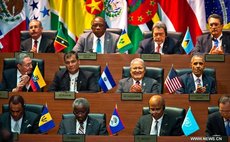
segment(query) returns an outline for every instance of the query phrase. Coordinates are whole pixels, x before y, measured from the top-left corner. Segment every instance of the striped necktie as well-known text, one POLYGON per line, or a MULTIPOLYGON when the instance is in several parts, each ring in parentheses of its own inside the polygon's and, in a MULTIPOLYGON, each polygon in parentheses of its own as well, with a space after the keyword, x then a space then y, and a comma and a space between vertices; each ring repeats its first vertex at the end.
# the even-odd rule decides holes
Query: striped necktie
POLYGON ((84 134, 84 128, 83 123, 80 123, 80 128, 79 126, 78 134, 84 134))

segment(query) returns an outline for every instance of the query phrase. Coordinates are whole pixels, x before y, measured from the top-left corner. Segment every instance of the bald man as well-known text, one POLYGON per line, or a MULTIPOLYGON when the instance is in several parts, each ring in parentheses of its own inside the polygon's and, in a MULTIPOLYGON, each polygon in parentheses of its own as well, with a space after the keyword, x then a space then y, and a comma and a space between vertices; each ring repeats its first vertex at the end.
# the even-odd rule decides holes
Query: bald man
POLYGON ((183 121, 183 118, 182 118, 171 116, 164 111, 165 109, 165 100, 159 95, 155 95, 150 98, 149 102, 150 114, 145 115, 141 116, 141 117, 137 123, 135 128, 134 131, 134 135, 148 135, 167 136, 178 136, 183 135, 183 133, 181 129, 181 125, 183 121))

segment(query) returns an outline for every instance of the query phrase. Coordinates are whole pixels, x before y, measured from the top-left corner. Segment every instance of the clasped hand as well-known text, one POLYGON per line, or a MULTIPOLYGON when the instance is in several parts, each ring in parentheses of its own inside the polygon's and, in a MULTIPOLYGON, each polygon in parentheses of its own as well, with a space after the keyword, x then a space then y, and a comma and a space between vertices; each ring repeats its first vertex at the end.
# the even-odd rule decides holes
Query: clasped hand
POLYGON ((142 92, 142 87, 140 85, 136 84, 132 85, 130 88, 130 92, 142 92))

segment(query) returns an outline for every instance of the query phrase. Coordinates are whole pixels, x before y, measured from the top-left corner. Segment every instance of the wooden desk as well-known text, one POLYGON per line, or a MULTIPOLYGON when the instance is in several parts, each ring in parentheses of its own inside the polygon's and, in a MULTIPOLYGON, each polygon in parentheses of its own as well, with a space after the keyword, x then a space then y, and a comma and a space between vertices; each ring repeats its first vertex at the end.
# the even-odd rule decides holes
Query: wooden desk
MULTIPOLYGON (((19 136, 19 141, 17 142, 32 142, 30 141, 37 142, 62 142, 62 136, 60 135, 34 135, 24 134, 19 136)), ((134 142, 134 136, 86 136, 86 142, 134 142)), ((162 137, 158 137, 157 142, 167 142, 171 141, 178 142, 186 142, 190 141, 190 137, 181 136, 179 137, 164 137, 160 136, 162 137)))
MULTIPOLYGON (((85 94, 81 93, 76 95, 76 97, 83 97, 88 99, 90 103, 90 111, 97 113, 106 113, 106 119, 108 126, 113 111, 116 103, 118 106, 118 111, 123 122, 125 126, 125 130, 122 131, 118 134, 122 136, 125 135, 132 135, 135 126, 139 118, 142 114, 142 106, 148 106, 148 102, 151 95, 145 94, 142 101, 122 101, 119 94, 108 93, 106 94, 85 94)), ((221 95, 212 95, 210 101, 211 102, 204 102, 188 101, 188 95, 175 95, 163 94, 162 96, 164 97, 166 102, 166 106, 169 106, 185 108, 187 110, 191 106, 194 115, 201 129, 192 135, 197 136, 205 136, 205 129, 207 118, 207 110, 208 106, 216 106, 218 99, 221 95)), ((72 104, 73 100, 54 100, 54 94, 50 92, 48 94, 47 92, 33 93, 21 92, 23 93, 10 93, 10 96, 14 94, 21 94, 24 98, 26 103, 41 104, 45 104, 47 103, 49 111, 51 114, 56 125, 57 126, 48 133, 50 134, 57 134, 59 124, 62 118, 61 118, 63 113, 72 113, 72 104)), ((8 99, 0 99, 0 106, 3 104, 8 103, 8 99)), ((0 112, 3 110, 0 108, 0 112)))
MULTIPOLYGON (((81 60, 80 64, 87 65, 100 65, 102 72, 107 62, 116 84, 121 79, 122 73, 122 67, 125 66, 129 66, 131 60, 135 58, 141 56, 138 54, 131 55, 121 54, 105 54, 103 55, 98 55, 97 60, 93 61, 94 60, 81 60)), ((206 65, 208 67, 215 68, 216 70, 217 87, 218 93, 222 94, 226 93, 230 93, 230 74, 229 76, 230 68, 230 56, 226 54, 225 58, 225 62, 207 62, 206 65)), ((185 68, 189 68, 190 64, 190 58, 192 58, 188 55, 162 55, 161 57, 161 61, 159 62, 146 62, 146 66, 149 66, 160 67, 164 69, 164 79, 165 79, 173 63, 174 68, 176 69, 185 68)), ((45 87, 45 91, 53 79, 55 73, 59 68, 59 66, 64 65, 63 60, 63 53, 42 53, 38 54, 34 54, 35 58, 40 58, 45 60, 45 81, 47 82, 47 86, 45 87)), ((15 53, 0 53, 0 71, 2 71, 3 67, 3 59, 9 57, 13 57, 15 53)), ((108 92, 111 93, 115 92, 116 88, 116 87, 110 91, 108 92)), ((0 81, 2 78, 2 73, 0 73, 0 81)), ((163 93, 167 92, 166 88, 163 93)))

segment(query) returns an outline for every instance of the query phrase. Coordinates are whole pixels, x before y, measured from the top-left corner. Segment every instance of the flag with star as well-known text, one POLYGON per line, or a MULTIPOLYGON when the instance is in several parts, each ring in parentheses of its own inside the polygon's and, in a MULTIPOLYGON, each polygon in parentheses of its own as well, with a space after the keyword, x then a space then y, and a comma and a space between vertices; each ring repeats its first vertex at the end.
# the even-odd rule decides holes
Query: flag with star
POLYGON ((27 0, 28 5, 28 9, 26 10, 28 10, 27 17, 28 22, 33 19, 35 19, 41 21, 42 25, 44 30, 50 30, 51 26, 50 11, 50 6, 48 0, 27 0))
POLYGON ((50 0, 50 5, 52 9, 52 13, 51 20, 52 25, 51 29, 55 30, 58 29, 59 25, 61 24, 63 25, 62 30, 65 35, 68 42, 68 46, 62 51, 65 52, 71 51, 79 37, 83 32, 86 29, 91 29, 91 22, 95 16, 95 15, 100 14, 103 9, 103 4, 102 0, 50 0))
POLYGON ((58 52, 59 52, 66 48, 68 46, 68 42, 65 34, 63 33, 62 28, 62 24, 60 24, 60 26, 58 30, 58 33, 55 39, 54 43, 54 47, 57 53, 58 52))

